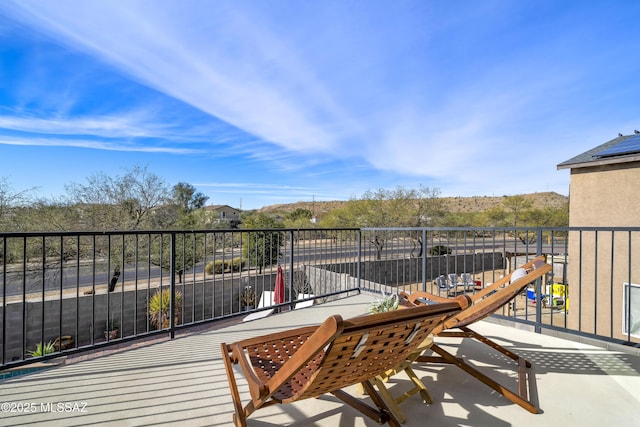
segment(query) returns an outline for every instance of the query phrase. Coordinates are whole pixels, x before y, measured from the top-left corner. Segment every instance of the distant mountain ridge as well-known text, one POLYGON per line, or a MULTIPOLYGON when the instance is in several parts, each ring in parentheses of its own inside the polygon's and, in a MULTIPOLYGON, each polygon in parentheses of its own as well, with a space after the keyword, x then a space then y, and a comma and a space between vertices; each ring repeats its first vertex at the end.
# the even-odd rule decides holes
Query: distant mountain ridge
MULTIPOLYGON (((446 197, 440 198, 444 201, 445 209, 451 212, 469 213, 474 212, 482 212, 493 207, 501 206, 503 201, 507 196, 475 196, 473 197, 446 197)), ((279 214, 284 214, 292 212, 299 208, 311 211, 318 217, 322 217, 332 210, 336 209, 341 207, 350 201, 311 201, 307 202, 299 202, 287 204, 276 204, 266 206, 258 210, 259 212, 279 214)), ((531 200, 535 208, 542 209, 547 207, 558 208, 568 204, 568 197, 554 192, 542 192, 538 193, 522 194, 526 199, 531 200)))

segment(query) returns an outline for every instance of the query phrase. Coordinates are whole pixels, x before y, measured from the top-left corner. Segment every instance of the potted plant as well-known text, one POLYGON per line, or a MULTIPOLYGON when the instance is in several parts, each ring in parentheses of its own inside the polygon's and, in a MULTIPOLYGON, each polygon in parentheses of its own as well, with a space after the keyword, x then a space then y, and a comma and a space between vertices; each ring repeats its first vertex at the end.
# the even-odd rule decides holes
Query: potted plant
POLYGON ((400 299, 397 293, 390 295, 386 295, 381 298, 377 298, 374 302, 370 303, 369 312, 373 314, 386 312, 390 311, 397 310, 400 303, 400 299))
POLYGON ((119 325, 112 319, 108 322, 107 323, 106 328, 104 332, 105 339, 110 340, 112 340, 118 338, 119 330, 119 325))
POLYGON ((256 296, 255 292, 251 286, 245 286, 244 290, 240 295, 240 301, 244 310, 246 311, 255 308, 256 296))
POLYGON ((54 339, 53 344, 55 351, 59 351, 69 349, 73 347, 74 345, 74 341, 73 336, 69 335, 62 335, 64 336, 59 336, 54 339))
MULTIPOLYGON (((148 307, 151 324, 157 329, 164 329, 170 327, 170 308, 171 296, 169 290, 161 291, 159 288, 150 299, 148 307)), ((180 323, 182 304, 182 294, 180 291, 176 291, 174 301, 174 311, 175 317, 174 319, 176 324, 180 323)))

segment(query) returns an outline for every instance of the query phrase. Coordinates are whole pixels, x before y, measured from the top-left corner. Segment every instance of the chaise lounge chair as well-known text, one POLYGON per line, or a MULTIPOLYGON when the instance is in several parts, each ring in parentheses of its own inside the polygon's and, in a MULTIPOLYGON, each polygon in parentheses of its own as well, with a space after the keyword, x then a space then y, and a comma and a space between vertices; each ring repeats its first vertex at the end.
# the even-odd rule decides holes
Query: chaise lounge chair
POLYGON ((371 379, 403 362, 445 319, 470 305, 468 297, 462 296, 442 303, 411 307, 406 309, 343 320, 339 315, 330 316, 319 326, 305 327, 244 340, 231 344, 222 343, 222 353, 235 410, 234 419, 235 426, 246 426, 247 417, 260 408, 278 403, 285 404, 330 393, 380 424, 387 423, 391 426, 399 427, 399 422, 372 385, 371 379), (250 399, 243 407, 232 364, 238 364, 248 384, 250 399), (360 383, 371 399, 375 407, 345 392, 343 388, 360 383))
MULTIPOLYGON (((468 326, 491 315, 511 301, 530 284, 552 270, 552 266, 545 262, 545 256, 538 256, 491 285, 468 297, 473 301, 472 305, 447 319, 433 330, 434 337, 445 337, 473 338, 491 347, 512 359, 518 364, 518 389, 517 393, 500 384, 478 370, 461 357, 456 357, 442 348, 435 341, 430 348, 439 356, 428 356, 422 355, 417 358, 415 362, 449 363, 457 366, 489 386, 510 400, 532 413, 539 413, 540 409, 528 400, 527 383, 527 376, 531 363, 488 338, 472 330, 468 326)), ((418 305, 436 302, 450 301, 450 299, 419 291, 410 294, 402 293, 403 297, 407 299, 411 304, 418 305)))

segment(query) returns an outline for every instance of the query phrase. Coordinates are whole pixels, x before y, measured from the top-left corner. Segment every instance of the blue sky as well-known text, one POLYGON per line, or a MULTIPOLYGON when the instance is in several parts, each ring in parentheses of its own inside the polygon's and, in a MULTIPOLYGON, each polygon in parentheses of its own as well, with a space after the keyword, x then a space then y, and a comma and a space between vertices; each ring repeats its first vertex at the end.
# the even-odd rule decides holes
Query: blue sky
POLYGON ((99 171, 117 177, 134 165, 146 166, 170 185, 186 181, 211 198, 208 203, 253 209, 270 204, 317 200, 346 200, 370 189, 425 186, 439 188, 443 196, 496 196, 545 191, 569 194, 569 171, 557 171, 555 165, 593 147, 640 127, 640 34, 634 21, 640 14, 639 1, 387 1, 169 0, 129 1, 3 0, 0 4, 0 178, 6 178, 16 191, 34 187, 42 198, 61 196, 69 183, 82 183, 99 171))

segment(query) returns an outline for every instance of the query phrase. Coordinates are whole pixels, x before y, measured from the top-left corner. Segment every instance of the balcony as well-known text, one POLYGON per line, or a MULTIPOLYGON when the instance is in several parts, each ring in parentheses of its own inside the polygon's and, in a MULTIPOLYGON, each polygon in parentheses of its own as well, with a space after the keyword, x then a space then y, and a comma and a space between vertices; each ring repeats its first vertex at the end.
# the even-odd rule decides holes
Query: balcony
MULTIPOLYGON (((180 332, 175 338, 141 346, 132 345, 107 355, 86 359, 87 355, 69 357, 65 365, 5 380, 0 388, 0 401, 25 405, 33 403, 28 412, 21 406, 15 406, 15 412, 0 413, 0 424, 9 425, 147 425, 167 424, 221 426, 231 425, 233 409, 219 348, 220 343, 303 325, 319 323, 330 314, 341 313, 345 318, 365 313, 375 295, 364 292, 323 304, 273 315, 252 322, 222 321, 201 330, 180 332)), ((554 425, 626 425, 640 415, 640 357, 623 351, 598 347, 484 320, 476 326, 478 330, 532 361, 535 381, 530 383, 530 394, 543 410, 542 414, 530 414, 454 366, 435 365, 416 365, 415 370, 430 390, 435 403, 425 406, 416 394, 401 405, 407 419, 406 426, 510 425, 525 426, 554 425)), ((376 424, 331 396, 285 405, 277 405, 257 411, 249 420, 249 426, 313 425, 318 426, 362 426, 376 424)), ((515 383, 512 362, 476 343, 452 339, 447 347, 453 352, 461 351, 500 380, 515 383)), ((399 374, 388 383, 392 391, 405 390, 409 379, 399 374)), ((248 392, 243 383, 239 387, 245 398, 248 392)))
MULTIPOLYGON (((453 366, 417 365, 415 369, 430 390, 435 402, 427 407, 414 395, 403 404, 408 425, 541 425, 560 422, 569 425, 624 425, 639 416, 637 395, 640 388, 640 330, 637 258, 640 253, 640 228, 432 229, 282 230, 34 234, 0 233, 2 301, 2 357, 0 397, 11 405, 0 416, 0 424, 20 425, 51 421, 58 425, 97 424, 142 425, 179 422, 189 425, 230 425, 233 410, 218 344, 296 326, 317 324, 336 312, 347 318, 365 313, 370 302, 382 294, 420 289, 445 294, 458 291, 436 287, 436 277, 468 273, 483 287, 536 255, 545 254, 554 271, 479 325, 477 329, 533 362, 534 379, 529 391, 544 413, 532 415, 453 366), (284 267, 285 302, 274 307, 278 312, 247 323, 240 320, 250 314, 266 313, 258 302, 274 288, 277 263, 284 267), (168 324, 154 326, 150 320, 149 297, 157 292, 170 298, 168 324), (72 338, 71 346, 34 358, 29 353, 36 344, 67 336, 72 338), (120 325, 119 334, 108 338, 102 333, 111 319, 120 325), (42 365, 61 361, 64 365, 36 371, 42 365), (316 302, 312 307, 294 309, 310 299, 316 302), (255 295, 251 302, 242 296, 248 289, 255 295), (9 378, 16 371, 31 373, 9 378), (560 294, 553 289, 556 284, 563 285, 560 294)), ((330 396, 289 405, 278 405, 256 412, 248 421, 252 425, 372 425, 330 396)), ((516 384, 510 361, 472 342, 448 339, 439 342, 455 353, 459 350, 482 368, 516 384)), ((407 379, 399 374, 388 385, 401 389, 407 379)))

